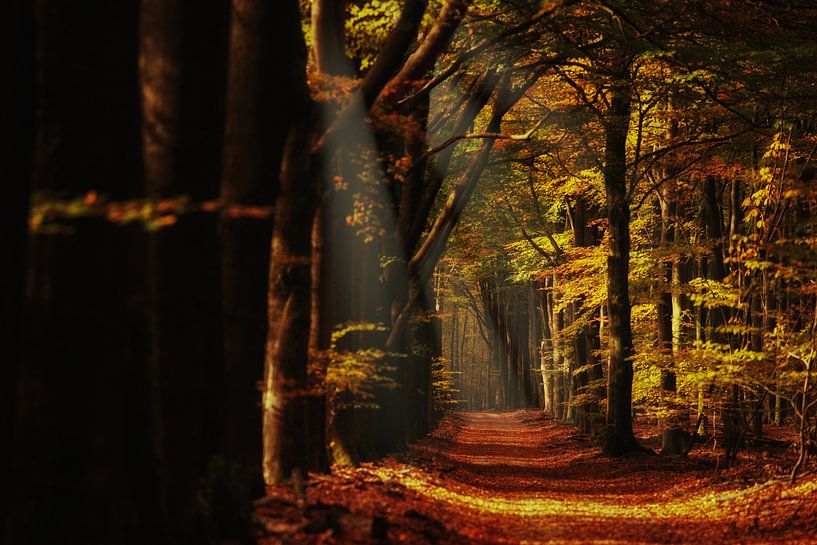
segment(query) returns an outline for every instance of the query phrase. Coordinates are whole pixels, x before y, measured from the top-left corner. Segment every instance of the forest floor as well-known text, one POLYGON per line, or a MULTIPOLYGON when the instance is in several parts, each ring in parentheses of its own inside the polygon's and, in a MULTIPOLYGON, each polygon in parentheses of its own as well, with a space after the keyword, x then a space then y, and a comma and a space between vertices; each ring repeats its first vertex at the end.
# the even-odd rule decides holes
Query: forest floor
MULTIPOLYGON (((340 469, 331 475, 313 476, 307 489, 307 507, 297 508, 290 490, 270 488, 268 497, 258 503, 254 519, 262 545, 414 543, 441 544, 716 544, 817 544, 817 478, 812 473, 790 487, 780 475, 792 456, 776 440, 757 446, 758 455, 741 454, 740 463, 729 469, 718 467, 717 449, 698 447, 688 458, 642 455, 613 460, 601 456, 597 447, 571 427, 561 425, 535 411, 510 412, 454 412, 445 417, 436 431, 402 455, 352 469, 340 469)), ((636 427, 643 443, 655 449, 655 427, 644 424, 636 427)))

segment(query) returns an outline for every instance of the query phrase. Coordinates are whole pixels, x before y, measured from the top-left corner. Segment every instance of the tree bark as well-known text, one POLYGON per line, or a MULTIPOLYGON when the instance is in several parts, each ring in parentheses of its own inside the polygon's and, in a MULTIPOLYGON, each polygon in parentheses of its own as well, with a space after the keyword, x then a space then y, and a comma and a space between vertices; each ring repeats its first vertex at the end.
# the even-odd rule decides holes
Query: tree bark
MULTIPOLYGON (((724 259, 723 228, 723 219, 717 196, 717 180, 711 176, 706 176, 703 185, 704 209, 707 232, 710 244, 710 259, 709 274, 711 279, 717 282, 722 282, 726 275, 726 268, 724 259)), ((743 435, 743 416, 739 404, 739 387, 734 384, 727 386, 723 410, 724 440, 724 448, 727 461, 731 462, 737 455, 738 444, 743 435)), ((721 344, 727 340, 717 329, 727 321, 728 308, 718 307, 713 309, 709 312, 710 324, 710 341, 721 344)))
MULTIPOLYGON (((223 397, 224 361, 218 220, 215 214, 195 212, 177 214, 173 226, 162 228, 151 227, 147 232, 146 289, 151 387, 155 392, 154 431, 161 484, 161 500, 169 539, 183 542, 201 539, 207 534, 217 540, 230 530, 234 515, 219 509, 221 490, 202 488, 202 481, 223 482, 228 479, 224 465, 224 413, 213 401, 223 397)), ((226 56, 229 25, 229 4, 225 1, 192 2, 185 0, 144 0, 139 6, 139 77, 143 121, 142 136, 145 194, 153 202, 183 196, 195 203, 217 199, 223 146, 226 56)))
POLYGON ((543 340, 540 349, 540 368, 542 376, 543 386, 543 411, 555 417, 552 392, 553 372, 553 350, 552 317, 549 306, 549 300, 550 296, 547 290, 550 281, 547 278, 544 283, 544 289, 540 296, 539 307, 542 320, 543 340))
MULTIPOLYGON (((290 481, 297 486, 306 476, 308 468, 307 440, 305 430, 307 425, 305 396, 310 328, 312 277, 311 257, 313 220, 320 188, 315 186, 323 166, 310 151, 321 127, 317 107, 310 101, 306 81, 306 51, 300 34, 291 37, 297 70, 293 74, 292 119, 297 120, 290 128, 282 156, 279 193, 276 200, 270 262, 267 316, 267 334, 263 399, 263 473, 266 484, 279 484, 290 481)), ((294 0, 286 5, 290 24, 297 28, 298 12, 294 0)))
MULTIPOLYGON (((226 98, 224 146, 220 193, 223 208, 219 223, 221 246, 221 270, 225 362, 225 455, 234 496, 229 503, 234 506, 237 528, 232 530, 234 537, 247 537, 249 530, 250 501, 263 495, 260 383, 264 375, 264 350, 267 331, 266 299, 272 229, 272 212, 278 188, 281 156, 291 119, 291 110, 280 105, 292 103, 294 86, 281 84, 281 79, 290 80, 298 74, 297 56, 292 55, 294 13, 281 15, 281 10, 292 9, 291 4, 277 9, 263 0, 233 0, 231 9, 226 98)), ((319 440, 323 442, 323 435, 315 433, 319 440)))
MULTIPOLYGON (((31 234, 27 243, 24 312, 15 316, 4 328, 20 324, 19 336, 3 348, 12 350, 23 338, 17 370, 11 462, 3 471, 11 480, 2 490, 12 498, 2 542, 24 545, 57 544, 69 539, 91 545, 122 544, 138 540, 149 542, 156 536, 157 509, 151 460, 142 449, 128 449, 130 441, 146 443, 148 438, 139 436, 140 422, 130 408, 142 405, 145 393, 130 391, 129 382, 139 379, 127 362, 127 231, 98 218, 57 218, 54 232, 31 234)), ((16 236, 23 235, 29 207, 22 198, 29 188, 42 194, 44 199, 84 199, 90 190, 119 199, 135 196, 140 180, 137 85, 135 76, 136 2, 101 5, 97 2, 55 3, 41 1, 8 6, 19 9, 19 19, 8 19, 7 37, 21 40, 8 50, 20 64, 20 73, 15 71, 2 99, 18 99, 9 110, 2 107, 3 129, 20 129, 3 153, 20 152, 2 163, 12 194, 4 196, 20 208, 2 221, 14 219, 16 236), (31 131, 36 135, 31 173, 31 131)), ((3 303, 17 304, 13 284, 3 296, 3 303)))
POLYGON ((351 65, 345 53, 345 42, 344 29, 346 0, 314 0, 312 4, 311 14, 313 45, 312 47, 316 71, 321 74, 352 76, 351 65))
POLYGON ((563 310, 556 310, 559 298, 557 290, 559 289, 558 274, 554 273, 552 279, 552 289, 549 300, 549 307, 551 315, 552 346, 553 352, 552 367, 553 371, 552 388, 553 418, 561 421, 566 413, 565 408, 566 398, 564 395, 564 351, 563 347, 564 339, 563 335, 564 323, 564 314, 563 310))
MULTIPOLYGON (((662 420, 662 454, 679 455, 684 453, 688 446, 689 436, 685 430, 681 428, 681 409, 674 400, 677 390, 674 357, 674 325, 673 280, 676 260, 665 260, 660 264, 663 278, 660 279, 663 287, 657 304, 658 348, 666 359, 660 373, 660 383, 670 415, 662 420)), ((665 248, 675 242, 675 230, 672 224, 676 214, 676 208, 669 191, 666 187, 659 195, 659 210, 661 218, 660 231, 660 247, 665 248)))
MULTIPOLYGON (((0 88, 0 178, 6 181, 6 194, 0 203, 0 232, 5 243, 0 259, 0 293, 4 294, 0 301, 0 318, 5 325, 0 330, 0 346, 4 347, 6 362, 0 368, 0 426, 14 445, 15 393, 20 362, 21 340, 21 326, 25 296, 25 262, 35 139, 34 97, 35 93, 35 52, 33 3, 22 0, 14 0, 5 4, 1 11, 3 20, 7 22, 0 49, 0 61, 7 73, 14 75, 12 81, 0 88)), ((0 455, 0 537, 5 536, 6 517, 11 499, 11 469, 13 448, 4 448, 0 455)))
POLYGON ((616 457, 642 449, 633 435, 632 422, 632 388, 633 370, 632 365, 633 347, 629 293, 630 212, 627 194, 627 169, 626 144, 630 113, 630 99, 626 79, 614 80, 610 100, 610 109, 605 128, 605 156, 604 175, 610 242, 607 264, 608 274, 607 282, 609 315, 609 358, 607 400, 607 434, 603 451, 606 456, 616 457))

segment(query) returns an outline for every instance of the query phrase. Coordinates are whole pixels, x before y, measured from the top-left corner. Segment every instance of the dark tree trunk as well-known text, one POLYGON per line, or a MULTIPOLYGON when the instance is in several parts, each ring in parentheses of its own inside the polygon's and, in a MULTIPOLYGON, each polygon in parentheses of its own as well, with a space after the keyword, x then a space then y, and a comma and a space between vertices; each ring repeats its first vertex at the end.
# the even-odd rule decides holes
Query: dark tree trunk
MULTIPOLYGON (((293 89, 293 99, 290 105, 293 120, 282 157, 279 194, 276 200, 270 262, 267 319, 268 328, 266 349, 263 406, 263 471, 266 484, 278 484, 292 480, 297 487, 308 471, 306 400, 305 396, 310 328, 312 277, 311 259, 313 222, 319 191, 314 182, 320 179, 321 165, 311 151, 321 126, 316 105, 311 103, 306 84, 306 52, 302 36, 296 32, 291 37, 291 50, 294 58, 290 84, 293 89)), ((295 1, 286 2, 285 20, 294 28, 298 28, 298 9, 295 1)))
POLYGON ((493 325, 492 331, 493 337, 493 350, 498 377, 499 404, 498 408, 503 409, 508 407, 508 384, 507 361, 507 347, 505 343, 505 334, 502 324, 501 316, 502 312, 502 304, 498 286, 494 278, 489 281, 491 297, 491 318, 493 325))
POLYGON ((534 406, 535 400, 534 386, 531 381, 531 363, 529 341, 530 329, 527 294, 527 290, 524 292, 518 293, 516 299, 515 326, 517 351, 519 360, 520 375, 520 390, 521 394, 520 405, 525 408, 530 408, 534 406))
MULTIPOLYGON (((661 425, 662 441, 661 453, 675 455, 683 454, 687 449, 689 437, 687 432, 681 428, 681 407, 677 406, 675 395, 677 390, 673 346, 673 297, 672 292, 674 263, 670 260, 665 260, 660 264, 662 288, 657 306, 657 315, 658 347, 664 359, 660 377, 660 385, 671 415, 667 418, 662 419, 661 425)), ((676 213, 676 208, 669 191, 665 189, 659 193, 660 231, 660 247, 665 248, 674 242, 675 229, 672 224, 676 213)))
MULTIPOLYGON (((588 337, 589 325, 578 328, 574 341, 574 356, 575 360, 574 368, 586 369, 575 374, 571 373, 573 384, 572 392, 574 396, 582 396, 583 401, 575 403, 574 424, 578 425, 585 433, 591 433, 593 425, 592 420, 599 410, 598 403, 589 396, 593 393, 587 389, 589 381, 595 378, 600 378, 601 372, 595 356, 590 354, 590 338, 588 337)), ((572 231, 575 247, 588 247, 593 243, 588 235, 587 218, 587 206, 584 198, 579 195, 568 209, 567 219, 572 231)), ((585 311, 583 297, 571 304, 571 321, 581 319, 581 314, 585 311)))
POLYGON ((464 378, 466 373, 465 370, 465 348, 468 338, 468 331, 470 314, 467 309, 467 307, 464 307, 465 317, 462 327, 462 333, 460 336, 460 344, 458 352, 458 373, 454 378, 455 400, 464 398, 460 393, 465 391, 465 383, 464 378))
MULTIPOLYGON (((220 487, 201 488, 204 481, 226 483, 229 478, 223 463, 224 421, 216 400, 223 398, 224 365, 219 244, 217 232, 218 218, 213 214, 195 212, 179 215, 171 227, 151 230, 147 236, 147 291, 150 356, 158 419, 154 424, 161 483, 161 500, 169 539, 183 543, 210 537, 218 540, 233 522, 220 487)), ((204 2, 145 0, 140 3, 139 49, 139 72, 142 101, 145 193, 152 200, 187 196, 194 204, 218 198, 222 155, 228 16, 228 2, 221 0, 204 2)))
MULTIPOLYGON (((593 411, 585 397, 587 393, 587 387, 589 380, 589 374, 587 370, 588 361, 586 332, 584 327, 579 327, 573 341, 574 347, 573 351, 575 363, 571 372, 573 402, 575 413, 573 418, 574 424, 586 433, 590 433, 589 413, 593 411), (579 401, 579 397, 586 400, 579 401)), ((580 303, 573 302, 570 306, 571 323, 575 323, 579 317, 580 303)))
POLYGON ((544 334, 538 295, 536 289, 534 282, 529 282, 527 286, 527 308, 529 320, 528 346, 529 354, 529 372, 531 376, 532 386, 534 393, 534 407, 544 410, 545 398, 543 389, 544 383, 544 375, 541 371, 541 365, 540 361, 541 355, 540 351, 544 341, 544 334))
MULTIPOLYGON (((275 219, 270 265, 268 305, 268 331, 265 368, 264 411, 264 478, 269 485, 304 478, 308 467, 305 430, 306 424, 306 407, 305 394, 311 308, 311 239, 312 217, 316 204, 316 188, 303 184, 303 180, 312 180, 309 168, 313 166, 313 159, 307 156, 311 137, 307 122, 294 127, 286 146, 281 177, 281 189, 276 202, 275 219)), ((311 113, 299 107, 301 115, 308 119, 311 113)))
POLYGON ((503 289, 506 299, 503 303, 500 315, 502 329, 503 333, 502 337, 505 345, 506 363, 508 382, 508 406, 505 408, 517 409, 520 405, 519 363, 517 345, 514 339, 515 334, 514 329, 513 315, 515 307, 509 287, 504 285, 503 289))
POLYGON ((600 320, 599 313, 594 310, 593 314, 597 316, 591 319, 585 328, 587 344, 587 353, 589 368, 589 379, 593 385, 589 391, 593 397, 593 401, 591 405, 588 409, 589 425, 589 432, 592 436, 596 436, 604 427, 604 420, 601 414, 600 404, 606 397, 606 390, 604 384, 604 370, 599 353, 601 349, 600 330, 600 320))
POLYGON ((484 328, 482 332, 484 338, 485 346, 488 350, 486 377, 484 396, 485 402, 485 408, 496 408, 494 405, 494 392, 491 390, 492 386, 492 382, 491 378, 493 374, 495 359, 494 333, 495 325, 493 321, 493 314, 488 280, 483 278, 478 280, 478 285, 482 314, 484 317, 484 328))
POLYGON ((717 189, 717 180, 711 176, 707 176, 704 181, 703 186, 704 210, 707 232, 710 242, 710 251, 711 261, 709 265, 709 272, 710 278, 720 282, 725 278, 726 272, 724 260, 723 233, 723 221, 720 207, 718 202, 717 189))
POLYGON ((313 41, 313 51, 316 71, 323 74, 338 75, 351 75, 351 66, 345 54, 344 24, 345 18, 346 0, 316 0, 312 3, 311 16, 313 41))
MULTIPOLYGON (((17 376, 10 484, 7 489, 13 498, 2 542, 24 545, 63 544, 67 539, 92 545, 153 542, 157 519, 151 461, 127 446, 139 426, 130 408, 140 404, 144 391, 132 398, 128 383, 134 379, 126 362, 127 300, 127 231, 98 218, 57 218, 54 233, 31 235, 27 255, 25 311, 3 328, 19 323, 23 342, 17 376)), ((20 155, 2 163, 10 177, 11 196, 22 195, 29 178, 31 103, 36 103, 36 142, 32 188, 46 199, 80 199, 91 190, 118 200, 135 196, 140 181, 135 36, 137 15, 135 2, 108 3, 80 1, 71 3, 34 2, 36 35, 36 91, 31 94, 31 12, 26 8, 7 22, 21 32, 20 50, 9 50, 22 65, 7 89, 9 100, 18 92, 24 93, 5 114, 2 131, 14 126, 20 130, 7 153, 19 146, 20 155)), ((28 208, 22 199, 13 205, 21 207, 10 216, 24 221, 28 208)), ((8 294, 15 305, 14 287, 10 285, 8 294)), ((22 234, 23 225, 16 225, 14 233, 22 234)), ((14 39, 15 32, 9 27, 6 35, 14 39)))
MULTIPOLYGON (((4 197, 0 202, 0 232, 4 245, 0 259, 0 317, 4 325, 0 330, 0 343, 5 353, 5 363, 0 366, 0 426, 14 445, 15 397, 21 345, 20 339, 24 301, 24 279, 28 216, 30 201, 35 133, 34 126, 35 64, 34 15, 33 3, 22 0, 14 0, 6 3, 0 12, 7 23, 3 33, 0 61, 8 74, 13 74, 12 80, 0 89, 0 179, 6 180, 4 197)), ((6 447, 0 455, 0 538, 4 538, 7 511, 11 497, 10 481, 13 449, 6 447)))
MULTIPOLYGON (((291 109, 280 106, 292 102, 292 87, 280 84, 280 75, 290 79, 298 70, 296 59, 291 55, 292 30, 291 18, 281 17, 279 9, 262 0, 233 0, 231 9, 223 161, 220 191, 223 208, 219 224, 221 243, 221 270, 225 365, 224 385, 225 407, 225 456, 233 490, 236 522, 244 536, 249 530, 250 500, 263 495, 261 424, 261 396, 258 384, 263 379, 264 349, 267 331, 266 299, 272 227, 272 210, 277 192, 281 155, 291 119, 291 109)), ((323 441, 318 429, 314 436, 323 441)))
MULTIPOLYGON (((318 205, 314 215, 311 238, 312 252, 311 275, 312 286, 311 295, 310 338, 309 343, 310 357, 318 352, 326 351, 331 345, 332 326, 325 311, 326 302, 331 297, 330 286, 323 280, 326 273, 326 262, 325 258, 327 251, 324 210, 318 205)), ((325 380, 327 369, 327 362, 321 358, 309 362, 318 367, 317 376, 313 374, 308 376, 307 419, 307 455, 309 472, 324 473, 329 472, 329 456, 327 436, 328 404, 325 380)))
MULTIPOLYGON (((346 218, 353 206, 353 194, 359 191, 359 171, 357 165, 348 159, 353 154, 363 155, 358 146, 364 145, 359 135, 368 133, 366 128, 356 126, 354 131, 344 131, 330 141, 326 155, 338 158, 325 171, 316 173, 326 193, 320 205, 323 239, 320 285, 315 286, 321 300, 320 320, 323 333, 322 348, 328 348, 328 340, 325 336, 337 325, 349 322, 380 321, 360 313, 370 300, 361 289, 364 285, 377 291, 377 280, 371 285, 362 279, 363 275, 369 275, 371 245, 364 246, 346 222, 346 218), (347 190, 333 191, 330 179, 333 174, 342 178, 347 185, 347 190)), ((346 57, 344 32, 345 0, 319 0, 312 3, 311 18, 313 29, 312 51, 316 70, 323 75, 350 75, 353 69, 346 57)), ((342 392, 338 398, 330 399, 329 431, 330 455, 334 463, 354 463, 371 456, 373 434, 362 434, 361 429, 371 422, 372 410, 355 408, 355 400, 350 392, 342 392)), ((363 335, 355 334, 341 340, 341 349, 355 350, 363 348, 363 335)), ((315 416, 319 410, 317 399, 309 398, 309 415, 315 416)), ((328 120, 337 115, 338 111, 324 111, 324 117, 328 120)), ((356 117, 351 123, 362 121, 356 117)), ((362 110, 355 115, 364 116, 362 110)))
MULTIPOLYGON (((707 232, 710 244, 710 257, 709 276, 711 280, 722 282, 726 275, 726 268, 724 259, 723 232, 723 219, 717 196, 717 181, 712 175, 705 178, 703 186, 704 210, 707 232)), ((725 399, 723 408, 724 448, 727 461, 732 461, 736 457, 740 439, 744 435, 743 430, 744 424, 739 398, 740 392, 738 386, 733 384, 726 387, 725 399)), ((710 341, 717 343, 723 343, 728 340, 717 329, 727 321, 728 308, 718 307, 711 310, 709 314, 710 324, 710 341)))
POLYGON ((633 370, 632 365, 633 347, 629 293, 630 210, 627 192, 627 169, 626 144, 630 113, 630 99, 626 81, 620 80, 614 82, 605 132, 605 158, 604 175, 610 239, 609 255, 607 260, 608 278, 609 338, 609 361, 607 399, 607 432, 604 448, 605 455, 613 457, 640 450, 632 430, 632 388, 633 370))

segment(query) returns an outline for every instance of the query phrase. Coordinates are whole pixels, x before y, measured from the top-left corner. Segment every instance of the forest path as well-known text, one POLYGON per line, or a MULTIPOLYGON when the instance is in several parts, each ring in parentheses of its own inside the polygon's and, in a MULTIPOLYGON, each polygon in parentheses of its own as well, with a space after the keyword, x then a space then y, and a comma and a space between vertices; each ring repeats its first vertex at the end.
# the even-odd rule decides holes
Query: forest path
POLYGON ((606 459, 573 428, 556 423, 536 411, 512 412, 457 412, 446 417, 436 432, 412 447, 407 455, 313 479, 308 492, 310 505, 322 508, 333 506, 380 521, 386 532, 379 540, 343 525, 334 524, 318 541, 303 533, 268 543, 354 543, 605 544, 759 544, 764 543, 817 544, 817 480, 812 478, 791 489, 779 483, 749 485, 744 474, 715 472, 710 458, 684 459, 641 455, 619 460, 606 459))

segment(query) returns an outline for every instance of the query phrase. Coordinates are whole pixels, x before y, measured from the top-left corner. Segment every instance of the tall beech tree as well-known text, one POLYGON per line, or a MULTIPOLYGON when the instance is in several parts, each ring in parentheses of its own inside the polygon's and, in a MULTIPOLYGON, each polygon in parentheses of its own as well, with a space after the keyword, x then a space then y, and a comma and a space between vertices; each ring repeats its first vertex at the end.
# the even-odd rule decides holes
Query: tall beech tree
MULTIPOLYGON (((369 107, 380 115, 391 109, 401 95, 405 96, 413 87, 406 82, 412 82, 430 69, 465 13, 467 2, 452 1, 446 3, 434 24, 413 54, 405 56, 415 38, 425 6, 422 2, 407 4, 385 43, 383 50, 363 77, 358 91, 347 104, 329 112, 324 108, 316 118, 323 128, 312 148, 316 161, 325 160, 325 153, 337 153, 334 146, 340 145, 340 155, 349 154, 366 130, 361 123, 369 107), (358 100, 362 100, 363 112, 359 110, 358 100), (389 92, 380 94, 384 87, 389 92)), ((408 176, 405 183, 393 182, 398 189, 395 204, 400 203, 396 219, 397 231, 387 235, 397 241, 394 246, 398 255, 404 253, 410 236, 418 240, 429 213, 442 180, 434 177, 431 190, 421 189, 424 181, 421 169, 408 176), (425 207, 425 215, 412 213, 418 205, 425 207), (408 228, 417 229, 411 236, 408 228)), ((391 400, 398 405, 405 402, 415 408, 430 407, 430 374, 422 370, 430 365, 427 358, 424 364, 407 366, 405 379, 419 386, 406 388, 400 392, 421 391, 426 399, 412 400, 412 396, 402 401, 391 400), (426 375, 411 377, 410 370, 426 375)), ((333 325, 351 320, 375 322, 384 320, 372 309, 381 304, 372 298, 357 310, 349 309, 338 314, 344 304, 336 305, 330 294, 324 303, 325 313, 334 313, 333 325)), ((391 308, 399 310, 408 293, 407 276, 388 271, 386 283, 392 293, 398 294, 391 308)), ((332 254, 339 254, 341 245, 336 241, 324 246, 324 270, 331 270, 333 285, 345 285, 338 271, 350 265, 333 266, 332 254)), ((378 448, 385 449, 411 438, 405 424, 414 417, 395 427, 394 422, 383 421, 383 429, 394 429, 394 439, 386 441, 378 448)), ((359 255, 372 255, 352 265, 367 275, 377 271, 378 254, 352 244, 359 255)), ((404 342, 398 341, 411 318, 409 312, 396 322, 398 331, 384 344, 388 350, 394 350, 404 342)), ((313 49, 337 47, 336 40, 322 40, 323 30, 313 43, 313 49)), ((313 11, 313 20, 325 25, 332 23, 321 18, 329 8, 322 4, 317 14, 313 11)), ((331 163, 327 162, 324 170, 314 173, 323 180, 331 180, 331 163)), ((324 224, 336 235, 346 227, 330 228, 332 219, 324 224)), ((316 58, 331 58, 332 54, 324 51, 316 58)), ((418 157, 425 147, 414 144, 418 157)), ((342 437, 333 440, 336 445, 346 444, 342 437)), ((326 70, 338 71, 336 66, 325 66, 326 70)), ((330 36, 336 36, 338 31, 326 32, 330 36)), ((473 118, 479 110, 466 114, 473 118)), ((418 429, 427 429, 428 425, 421 425, 418 429)), ((351 445, 350 452, 359 450, 351 445)), ((321 283, 328 283, 325 275, 321 283)), ((354 425, 347 427, 354 433, 354 425)), ((417 289, 417 295, 425 290, 417 289)))
MULTIPOLYGON (((206 474, 220 471, 212 461, 223 452, 223 414, 211 401, 224 394, 220 387, 224 379, 217 217, 200 211, 179 215, 172 229, 156 229, 146 234, 146 290, 148 331, 151 349, 148 355, 158 408, 155 430, 158 452, 162 506, 170 539, 190 540, 203 530, 202 513, 194 499, 201 495, 201 484, 206 474)), ((140 4, 139 51, 139 72, 143 121, 142 130, 145 194, 148 199, 173 199, 183 195, 195 204, 218 198, 225 99, 225 79, 229 6, 226 1, 216 0, 203 3, 175 0, 168 2, 149 0, 140 4), (197 13, 195 24, 190 14, 197 13)))
POLYGON ((294 479, 296 483, 305 476, 308 457, 304 429, 306 425, 305 394, 308 353, 311 294, 311 237, 314 213, 326 174, 324 170, 324 155, 332 139, 363 123, 363 117, 387 83, 402 66, 404 57, 416 33, 427 3, 417 0, 406 3, 381 52, 346 106, 340 109, 333 118, 323 120, 320 106, 309 97, 306 85, 306 54, 302 55, 304 70, 295 84, 303 90, 294 99, 293 108, 298 114, 285 146, 281 165, 280 190, 276 203, 270 267, 270 287, 268 299, 268 331, 265 370, 264 409, 264 475, 268 484, 294 479))
MULTIPOLYGON (((21 329, 22 349, 17 375, 14 418, 9 511, 3 541, 8 543, 39 544, 63 542, 67 537, 90 544, 152 541, 158 517, 147 434, 141 435, 145 394, 133 387, 138 378, 129 363, 126 296, 128 232, 97 217, 72 218, 58 218, 52 232, 34 232, 28 239, 25 310, 19 322, 21 329)), ((35 85, 27 79, 32 20, 24 9, 19 20, 23 50, 19 50, 21 103, 7 113, 34 103, 36 117, 26 122, 26 111, 15 113, 21 155, 2 167, 19 169, 14 181, 22 191, 28 178, 42 199, 92 199, 96 193, 123 200, 138 195, 140 182, 139 123, 136 71, 136 2, 100 5, 96 2, 58 3, 34 2, 35 85), (25 176, 25 160, 33 153, 33 177, 25 176), (37 140, 33 148, 29 138, 32 120, 37 140)))
POLYGON ((632 364, 633 346, 629 286, 630 224, 630 204, 627 197, 627 169, 626 146, 630 115, 630 92, 625 74, 620 72, 615 74, 610 95, 610 111, 605 128, 605 157, 604 176, 610 237, 610 251, 607 261, 608 274, 607 279, 609 319, 609 347, 607 405, 607 433, 604 450, 605 454, 615 457, 639 449, 632 427, 632 364))
POLYGON ((221 249, 221 272, 225 362, 225 416, 224 455, 235 489, 233 498, 244 532, 249 531, 250 501, 263 495, 260 383, 264 375, 264 350, 267 333, 266 297, 268 286, 270 247, 273 225, 272 218, 284 145, 293 116, 293 111, 280 105, 292 103, 302 89, 281 82, 282 77, 288 82, 299 77, 304 65, 292 53, 298 29, 292 25, 292 4, 276 8, 262 0, 235 0, 231 4, 222 173, 220 182, 221 216, 219 226, 221 249))

